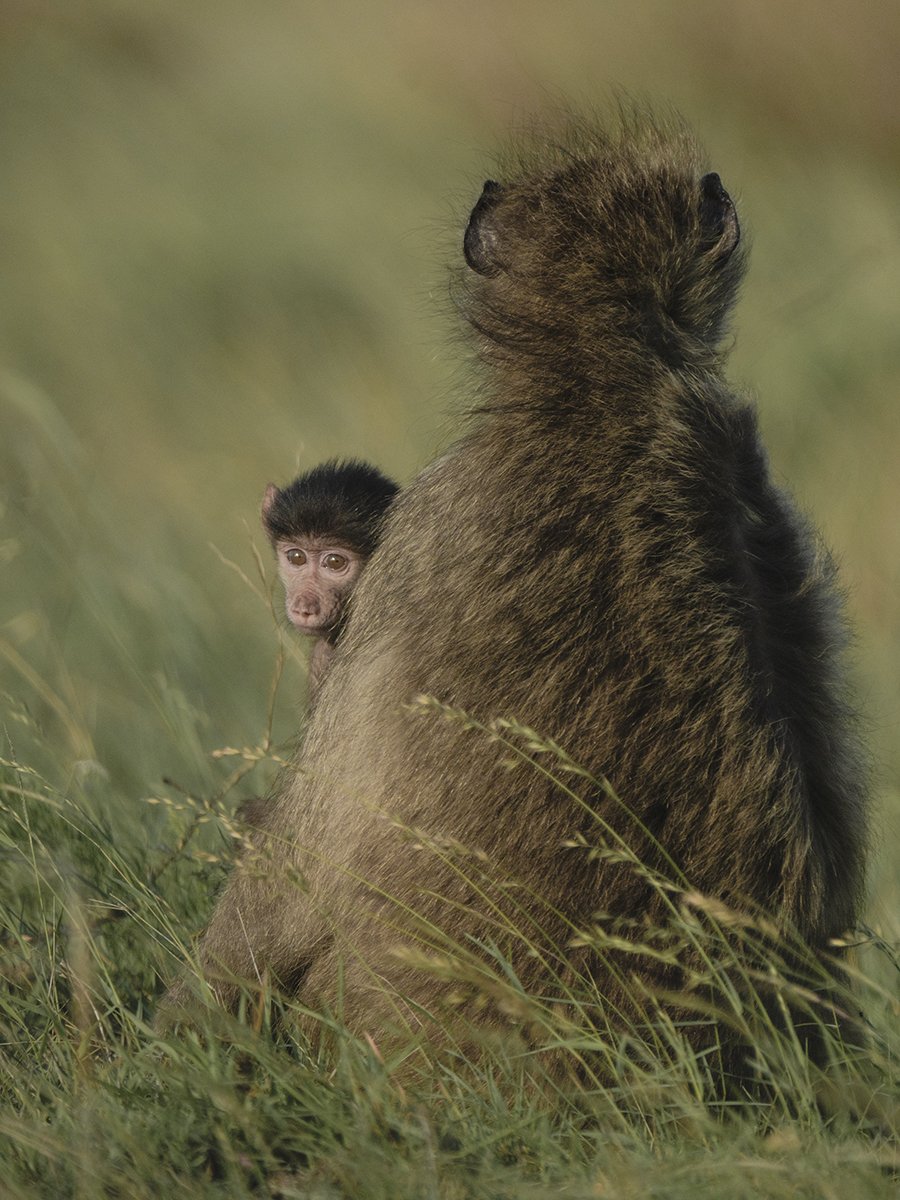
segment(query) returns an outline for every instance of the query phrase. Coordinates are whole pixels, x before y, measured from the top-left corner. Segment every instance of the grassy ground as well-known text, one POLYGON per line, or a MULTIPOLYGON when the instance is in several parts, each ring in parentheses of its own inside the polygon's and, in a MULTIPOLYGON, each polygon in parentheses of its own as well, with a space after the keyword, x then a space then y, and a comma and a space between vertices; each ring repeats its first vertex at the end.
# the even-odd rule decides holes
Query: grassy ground
POLYGON ((91 0, 65 7, 14 0, 0 12, 0 601, 0 1197, 186 1195, 704 1197, 888 1196, 897 1145, 886 1136, 898 1090, 890 1037, 896 1021, 900 816, 900 522, 898 128, 895 79, 900 10, 880 3, 645 3, 329 4, 91 0), (716 1113, 700 1104, 702 1066, 679 1050, 667 1070, 624 1070, 616 1083, 581 1072, 557 1089, 535 1065, 497 1051, 476 1069, 457 1063, 396 1077, 374 1047, 342 1041, 327 1056, 267 1029, 264 1009, 226 1038, 158 1040, 147 1027, 161 984, 186 954, 234 848, 226 820, 241 798, 263 790, 300 721, 304 659, 280 634, 257 562, 257 508, 264 486, 330 454, 361 454, 405 481, 451 437, 467 383, 446 288, 463 218, 510 123, 563 97, 601 101, 615 85, 678 106, 700 131, 755 243, 739 317, 732 378, 756 392, 777 475, 788 481, 840 557, 855 629, 857 684, 871 735, 878 806, 868 925, 875 935, 857 958, 864 1010, 876 1033, 869 1061, 846 1067, 835 1097, 781 1044, 768 1048, 773 1100, 716 1113))

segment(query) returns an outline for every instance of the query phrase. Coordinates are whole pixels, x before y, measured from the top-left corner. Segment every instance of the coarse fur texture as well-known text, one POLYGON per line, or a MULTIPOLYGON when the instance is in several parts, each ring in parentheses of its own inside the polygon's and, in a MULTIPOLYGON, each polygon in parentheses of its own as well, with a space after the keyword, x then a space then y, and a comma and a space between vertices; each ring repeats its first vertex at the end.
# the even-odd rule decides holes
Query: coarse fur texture
MULTIPOLYGON (((603 842, 600 815, 650 867, 667 868, 660 845, 692 887, 740 909, 765 909, 820 950, 855 921, 861 901, 866 843, 866 785, 840 663, 845 636, 831 562, 786 495, 772 482, 752 407, 725 384, 721 346, 745 262, 734 206, 683 126, 625 115, 612 132, 576 123, 562 141, 539 140, 482 195, 466 232, 462 303, 484 365, 481 393, 465 436, 398 498, 354 602, 354 618, 323 690, 299 758, 280 783, 255 850, 232 874, 200 947, 203 966, 224 1004, 235 1003, 234 980, 273 976, 310 1006, 336 1006, 351 1029, 378 1033, 393 1021, 417 1028, 442 1007, 449 985, 393 953, 398 944, 501 949, 527 991, 551 993, 565 966, 555 960, 598 912, 665 925, 661 896, 629 865, 563 845, 603 842), (441 720, 408 704, 423 693, 485 724, 507 715, 556 742, 595 777, 605 777, 638 821, 586 777, 566 778, 589 812, 536 768, 507 769, 508 749, 460 720, 441 720), (484 884, 462 846, 492 865, 497 885, 484 884)), ((577 967, 599 981, 611 1019, 628 1004, 617 961, 586 952, 577 967)))

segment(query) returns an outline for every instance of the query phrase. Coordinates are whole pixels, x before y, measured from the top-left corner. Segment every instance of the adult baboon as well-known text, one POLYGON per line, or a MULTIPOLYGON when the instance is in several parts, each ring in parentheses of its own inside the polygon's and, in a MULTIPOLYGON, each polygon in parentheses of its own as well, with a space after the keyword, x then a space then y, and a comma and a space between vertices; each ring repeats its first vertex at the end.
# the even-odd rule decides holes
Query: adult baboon
MULTIPOLYGON (((752 407, 726 387, 720 346, 745 262, 734 204, 684 129, 627 116, 613 133, 580 127, 538 144, 483 190, 465 233, 464 310, 476 336, 485 376, 467 433, 398 498, 354 601, 354 618, 325 686, 295 768, 283 777, 257 848, 269 862, 239 865, 221 897, 201 947, 204 967, 225 1003, 234 1002, 234 979, 276 978, 310 1005, 337 1005, 350 1028, 377 1030, 400 1017, 415 1027, 447 997, 448 985, 395 952, 396 946, 457 944, 476 956, 501 949, 526 989, 553 994, 572 935, 599 912, 665 923, 665 896, 619 855, 592 855, 570 844, 615 845, 618 835, 651 867, 681 872, 696 890, 738 907, 760 905, 819 948, 854 921, 860 900, 865 844, 865 791, 838 663, 843 637, 832 567, 787 497, 772 483, 752 407), (576 800, 538 768, 508 769, 509 747, 474 727, 507 715, 560 744, 575 763, 608 780, 635 816, 585 776, 564 775, 576 800), (443 719, 408 707, 419 693, 469 716, 443 719)), ((617 964, 586 950, 577 967, 599 979, 611 1013, 626 1002, 617 964)))

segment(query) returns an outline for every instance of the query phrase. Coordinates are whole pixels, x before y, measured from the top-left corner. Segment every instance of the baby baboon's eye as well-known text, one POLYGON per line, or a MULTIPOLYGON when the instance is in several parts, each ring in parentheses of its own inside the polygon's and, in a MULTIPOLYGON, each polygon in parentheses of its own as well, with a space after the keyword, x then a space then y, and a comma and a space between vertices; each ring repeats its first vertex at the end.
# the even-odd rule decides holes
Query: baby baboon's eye
POLYGON ((293 547, 285 552, 285 556, 287 560, 291 565, 298 566, 305 564, 306 560, 306 555, 304 551, 293 547))
POLYGON ((322 559, 322 565, 328 570, 338 572, 345 570, 349 562, 348 558, 344 555, 337 553, 329 553, 322 559))

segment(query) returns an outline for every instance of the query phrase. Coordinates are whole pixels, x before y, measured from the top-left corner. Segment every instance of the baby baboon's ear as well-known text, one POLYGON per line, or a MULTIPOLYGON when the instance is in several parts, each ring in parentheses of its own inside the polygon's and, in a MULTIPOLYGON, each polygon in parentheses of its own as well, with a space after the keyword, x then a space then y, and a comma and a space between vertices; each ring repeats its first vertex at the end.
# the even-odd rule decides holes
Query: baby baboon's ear
POLYGON ((279 494, 279 490, 275 484, 269 483, 266 488, 261 506, 261 511, 264 524, 279 494))
POLYGON ((700 197, 699 208, 701 225, 704 231, 706 241, 710 248, 715 247, 716 257, 723 261, 729 257, 739 243, 740 237, 740 229, 735 207, 718 174, 713 172, 704 175, 700 181, 700 197))
POLYGON ((499 242, 498 231, 492 217, 493 212, 503 193, 502 184, 489 180, 484 184, 481 196, 472 211, 465 231, 463 247, 466 261, 470 268, 481 275, 491 277, 500 273, 504 266, 498 254, 499 242))

